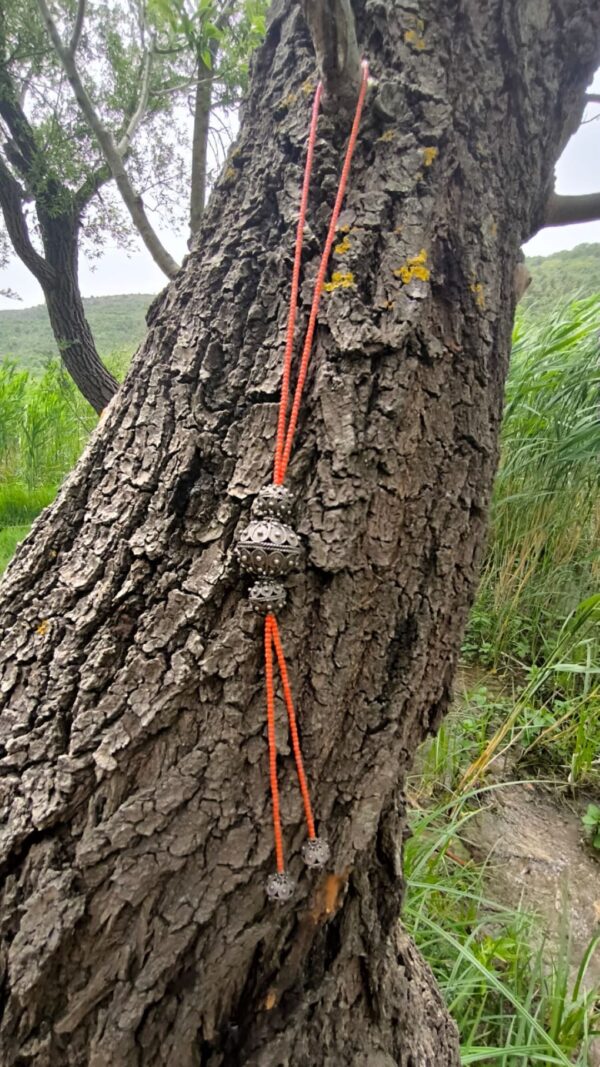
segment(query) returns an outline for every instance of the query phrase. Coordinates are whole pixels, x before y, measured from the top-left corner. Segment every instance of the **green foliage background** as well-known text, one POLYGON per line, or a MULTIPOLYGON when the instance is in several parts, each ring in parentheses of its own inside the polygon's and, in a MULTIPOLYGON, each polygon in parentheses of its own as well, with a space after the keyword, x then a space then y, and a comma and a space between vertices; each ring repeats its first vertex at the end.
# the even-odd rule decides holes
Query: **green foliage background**
MULTIPOLYGON (((100 354, 104 358, 116 351, 133 352, 144 336, 146 311, 153 298, 152 294, 129 294, 114 296, 84 298, 84 307, 100 354)), ((17 308, 0 311, 0 362, 10 358, 21 368, 36 374, 42 373, 49 360, 54 359, 57 354, 56 344, 50 326, 45 305, 22 309, 17 308)))
POLYGON ((521 302, 521 307, 537 317, 553 312, 558 301, 562 303, 567 299, 581 298, 600 293, 600 244, 581 244, 570 250, 562 251, 546 257, 531 257, 526 259, 526 264, 532 277, 532 281, 521 302))

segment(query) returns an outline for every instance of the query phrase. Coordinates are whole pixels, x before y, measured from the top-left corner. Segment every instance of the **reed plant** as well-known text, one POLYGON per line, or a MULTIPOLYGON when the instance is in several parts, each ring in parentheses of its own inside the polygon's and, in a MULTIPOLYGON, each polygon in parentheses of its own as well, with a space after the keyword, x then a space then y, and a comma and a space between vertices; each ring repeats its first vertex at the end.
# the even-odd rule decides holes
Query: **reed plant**
MULTIPOLYGON (((537 322, 522 316, 516 323, 502 434, 501 462, 494 489, 489 543, 476 604, 473 611, 465 645, 468 655, 495 668, 503 664, 543 664, 558 639, 566 619, 600 587, 600 299, 599 295, 558 308, 548 318, 537 322)), ((575 640, 567 658, 582 665, 598 661, 600 631, 588 632, 585 645, 575 640)))

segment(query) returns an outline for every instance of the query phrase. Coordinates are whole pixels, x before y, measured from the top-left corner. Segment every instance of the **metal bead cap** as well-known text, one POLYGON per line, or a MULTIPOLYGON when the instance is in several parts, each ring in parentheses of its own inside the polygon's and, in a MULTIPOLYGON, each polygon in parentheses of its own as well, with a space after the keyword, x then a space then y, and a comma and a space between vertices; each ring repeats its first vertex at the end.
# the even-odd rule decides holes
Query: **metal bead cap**
POLYGON ((307 841, 302 848, 302 857, 307 866, 315 868, 322 867, 327 863, 330 857, 330 848, 326 840, 320 837, 315 837, 307 841))
POLYGON ((288 489, 281 485, 271 484, 260 490, 252 505, 252 516, 256 518, 276 518, 288 523, 292 515, 293 503, 292 495, 288 489))
POLYGON ((285 604, 287 595, 285 587, 279 582, 273 581, 259 581, 252 585, 248 593, 249 602, 253 610, 260 614, 274 613, 281 609, 285 604))
POLYGON ((284 577, 300 566, 302 558, 302 547, 299 537, 291 527, 273 518, 253 519, 241 533, 235 552, 241 567, 246 571, 259 577, 284 577))
POLYGON ((293 896, 295 889, 295 882, 286 872, 279 872, 269 876, 267 880, 266 887, 267 896, 273 900, 283 902, 289 900, 293 896))

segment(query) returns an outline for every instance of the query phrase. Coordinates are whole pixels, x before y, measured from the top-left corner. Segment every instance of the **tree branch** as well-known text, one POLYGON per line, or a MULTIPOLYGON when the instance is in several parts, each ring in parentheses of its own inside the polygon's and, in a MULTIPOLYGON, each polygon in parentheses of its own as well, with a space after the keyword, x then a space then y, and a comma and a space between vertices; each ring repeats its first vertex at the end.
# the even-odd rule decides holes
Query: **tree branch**
POLYGON ((74 57, 80 40, 81 35, 86 12, 86 0, 79 0, 77 10, 76 18, 73 30, 68 49, 71 56, 74 57))
POLYGON ((138 104, 130 119, 126 129, 116 147, 119 154, 122 158, 128 153, 131 142, 140 123, 146 112, 148 102, 150 77, 152 61, 152 50, 148 49, 145 54, 142 72, 141 86, 138 104))
POLYGON ((0 65, 0 116, 4 121, 14 142, 15 148, 21 158, 19 169, 23 175, 32 165, 36 151, 34 135, 28 120, 19 101, 19 97, 14 84, 6 68, 0 65))
POLYGON ((589 93, 585 95, 585 104, 600 104, 600 94, 589 94, 589 93))
POLYGON ((54 271, 32 245, 22 208, 21 194, 19 185, 0 154, 0 205, 9 237, 15 251, 23 263, 34 275, 40 283, 52 284, 55 279, 54 271))
POLYGON ((149 220, 144 207, 142 197, 134 190, 112 134, 104 127, 91 99, 82 82, 73 57, 62 41, 56 25, 45 0, 38 0, 38 6, 48 33, 56 53, 62 65, 81 111, 96 138, 117 185, 124 203, 136 228, 154 260, 167 277, 174 277, 180 267, 164 247, 149 220))
POLYGON ((360 60, 355 23, 350 0, 302 0, 302 7, 313 41, 320 75, 324 88, 324 103, 330 106, 349 108, 354 106, 359 89, 361 73, 360 60))
POLYGON ((600 193, 566 196, 552 193, 547 201, 543 224, 543 226, 558 226, 592 221, 600 219, 600 193))
POLYGON ((82 212, 92 198, 100 189, 107 182, 111 179, 112 174, 107 164, 103 164, 86 177, 79 188, 74 194, 74 200, 75 208, 78 214, 82 212))

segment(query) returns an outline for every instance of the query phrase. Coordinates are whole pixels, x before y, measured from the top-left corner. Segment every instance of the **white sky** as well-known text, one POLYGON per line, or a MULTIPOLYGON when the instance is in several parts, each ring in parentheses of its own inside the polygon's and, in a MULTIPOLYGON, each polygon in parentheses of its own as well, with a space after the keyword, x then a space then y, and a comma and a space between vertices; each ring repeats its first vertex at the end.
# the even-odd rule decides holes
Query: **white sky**
MULTIPOLYGON (((138 242, 139 251, 129 255, 116 247, 108 246, 102 258, 91 265, 82 255, 80 262, 80 283, 83 296, 112 295, 122 293, 155 293, 165 286, 166 279, 153 262, 144 247, 138 242)), ((557 192, 564 194, 590 193, 600 190, 600 119, 581 126, 567 146, 556 166, 557 192)), ((600 220, 590 223, 544 229, 525 245, 525 253, 531 255, 545 255, 583 243, 600 242, 600 220)), ((0 271, 0 288, 9 288, 21 295, 22 303, 0 297, 0 308, 21 308, 42 303, 42 293, 36 281, 16 257, 4 271, 0 271)), ((161 236, 170 253, 180 261, 187 251, 186 236, 162 231, 161 236)), ((600 69, 589 91, 600 93, 600 69)), ((589 106, 585 117, 600 114, 600 106, 589 106)))

